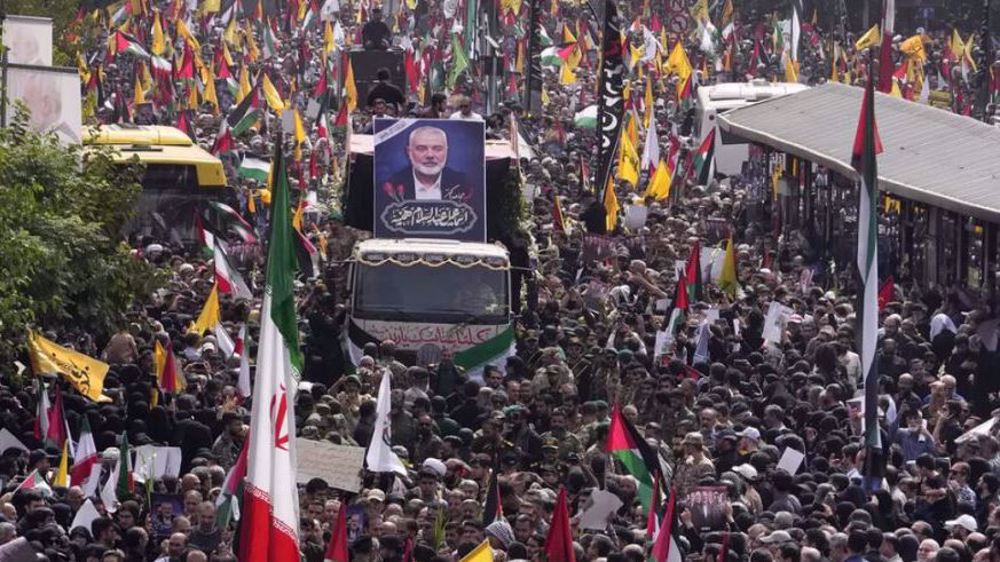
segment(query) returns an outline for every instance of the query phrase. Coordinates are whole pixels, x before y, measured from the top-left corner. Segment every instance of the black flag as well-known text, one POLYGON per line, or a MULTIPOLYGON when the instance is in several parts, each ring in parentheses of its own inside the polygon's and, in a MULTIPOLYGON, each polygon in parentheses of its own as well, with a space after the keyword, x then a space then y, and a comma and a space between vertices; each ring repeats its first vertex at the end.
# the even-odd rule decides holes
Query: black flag
POLYGON ((597 193, 603 195, 613 171, 624 111, 623 84, 624 66, 620 31, 617 10, 612 0, 605 0, 605 16, 602 37, 602 61, 599 78, 598 99, 598 120, 599 156, 596 183, 597 193))

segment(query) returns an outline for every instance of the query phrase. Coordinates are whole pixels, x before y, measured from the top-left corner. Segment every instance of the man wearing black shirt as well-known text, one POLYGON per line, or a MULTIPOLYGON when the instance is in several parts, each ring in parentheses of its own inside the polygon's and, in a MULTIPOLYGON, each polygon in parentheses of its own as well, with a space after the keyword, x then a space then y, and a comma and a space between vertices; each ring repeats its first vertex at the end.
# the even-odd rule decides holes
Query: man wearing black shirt
POLYGON ((370 108, 375 105, 375 101, 379 99, 384 100, 385 103, 393 107, 393 114, 398 115, 400 111, 406 104, 406 98, 398 87, 389 82, 390 78, 390 73, 388 69, 384 68, 380 68, 376 73, 376 84, 370 89, 366 99, 366 105, 370 108))
POLYGON ((377 7, 372 9, 371 16, 371 20, 364 25, 362 32, 362 41, 366 50, 385 50, 389 48, 391 32, 389 28, 382 20, 382 9, 377 7))

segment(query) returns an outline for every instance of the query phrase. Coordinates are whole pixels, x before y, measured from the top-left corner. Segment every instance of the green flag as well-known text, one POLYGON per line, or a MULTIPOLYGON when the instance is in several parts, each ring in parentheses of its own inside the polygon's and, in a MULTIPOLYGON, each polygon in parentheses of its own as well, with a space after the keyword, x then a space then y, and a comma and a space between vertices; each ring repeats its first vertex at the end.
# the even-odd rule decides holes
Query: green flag
POLYGON ((469 66, 469 61, 466 53, 461 43, 457 34, 452 34, 452 56, 451 67, 447 81, 447 86, 449 89, 453 88, 458 78, 469 66))

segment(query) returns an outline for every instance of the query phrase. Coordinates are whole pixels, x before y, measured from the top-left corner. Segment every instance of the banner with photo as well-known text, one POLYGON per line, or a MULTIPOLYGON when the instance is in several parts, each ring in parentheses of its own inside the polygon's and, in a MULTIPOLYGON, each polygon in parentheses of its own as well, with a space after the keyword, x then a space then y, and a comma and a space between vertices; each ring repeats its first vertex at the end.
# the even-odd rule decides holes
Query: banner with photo
POLYGON ((440 119, 376 119, 374 125, 374 236, 380 238, 435 238, 481 242, 486 241, 485 132, 484 122, 440 119))
POLYGON ((14 116, 14 102, 20 99, 30 110, 30 125, 33 130, 56 133, 64 144, 81 143, 82 112, 81 107, 80 80, 77 69, 73 68, 33 66, 8 64, 8 75, 7 79, 8 97, 7 117, 8 121, 14 116))
POLYGON ((52 38, 52 20, 48 18, 13 15, 7 15, 3 20, 3 44, 8 50, 8 63, 41 66, 52 66, 53 57, 52 38))

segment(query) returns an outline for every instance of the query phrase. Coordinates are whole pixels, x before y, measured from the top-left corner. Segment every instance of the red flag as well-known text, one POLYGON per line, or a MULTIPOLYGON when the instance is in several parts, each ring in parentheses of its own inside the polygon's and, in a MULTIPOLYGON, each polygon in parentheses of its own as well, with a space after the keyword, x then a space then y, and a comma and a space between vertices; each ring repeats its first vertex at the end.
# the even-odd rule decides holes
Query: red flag
POLYGON ((338 127, 344 127, 348 125, 348 108, 346 103, 343 103, 340 108, 335 118, 334 125, 338 127))
POLYGON ((672 488, 667 502, 665 515, 651 552, 649 556, 657 562, 666 562, 672 553, 675 560, 680 560, 679 554, 676 542, 673 537, 675 512, 676 494, 676 490, 672 488))
POLYGON ((331 539, 324 556, 324 562, 349 562, 346 526, 346 516, 347 508, 346 503, 342 502, 338 514, 337 520, 332 533, 331 539))
POLYGON ((193 54, 187 42, 185 45, 182 60, 180 67, 176 69, 176 79, 194 79, 194 67, 193 54))
POLYGON ((552 211, 553 225, 556 231, 565 233, 565 227, 563 215, 558 194, 553 189, 553 207, 552 211))
POLYGON ((64 417, 63 403, 61 391, 58 385, 54 385, 55 396, 52 407, 48 412, 48 426, 46 440, 54 444, 59 444, 64 443, 67 438, 66 423, 64 417))
POLYGON ((405 52, 404 59, 404 66, 410 93, 417 93, 420 80, 419 71, 415 63, 413 51, 410 49, 405 52))
MULTIPOLYGON (((659 525, 657 518, 657 510, 651 507, 647 515, 647 535, 651 537, 656 535, 659 525)), ((659 479, 658 475, 654 475, 653 480, 653 488, 651 496, 651 502, 655 502, 658 500, 659 492, 659 479)))
MULTIPOLYGON (((868 107, 868 102, 867 97, 871 95, 866 87, 865 94, 865 98, 863 102, 862 107, 852 151, 852 166, 858 168, 857 162, 860 162, 864 156, 864 140, 865 124, 868 119, 867 111, 868 107)), ((874 129, 874 150, 875 154, 879 154, 883 151, 883 147, 878 130, 877 125, 872 118, 872 125, 874 129)))
POLYGON ((545 553, 549 562, 576 562, 570 523, 566 489, 561 487, 546 540, 545 547, 545 553))
POLYGON ((887 303, 893 300, 894 288, 894 279, 892 275, 890 275, 881 286, 878 293, 878 303, 879 311, 882 311, 887 303))
POLYGON ((328 88, 327 73, 325 69, 321 73, 320 78, 313 90, 312 95, 313 98, 319 98, 326 94, 328 88))

